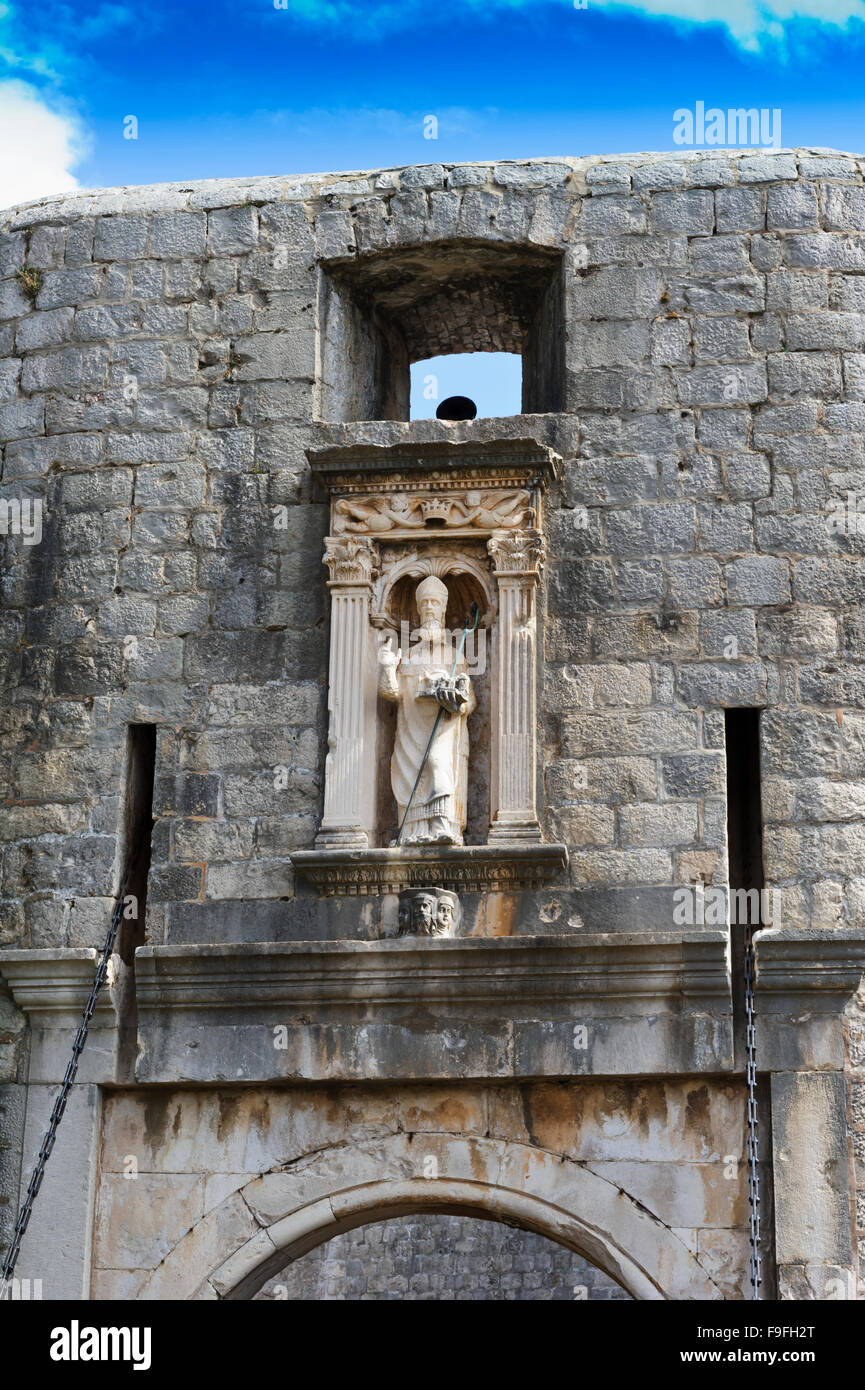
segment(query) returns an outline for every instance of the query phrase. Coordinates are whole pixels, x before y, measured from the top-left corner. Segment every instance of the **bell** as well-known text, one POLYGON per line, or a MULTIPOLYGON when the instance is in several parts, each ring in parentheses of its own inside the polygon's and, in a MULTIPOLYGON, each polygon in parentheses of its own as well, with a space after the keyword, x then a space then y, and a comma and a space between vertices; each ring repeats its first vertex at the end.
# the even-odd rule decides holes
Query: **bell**
POLYGON ((471 399, 463 396, 452 396, 441 402, 436 411, 436 419, 456 421, 474 419, 477 415, 477 407, 471 399))

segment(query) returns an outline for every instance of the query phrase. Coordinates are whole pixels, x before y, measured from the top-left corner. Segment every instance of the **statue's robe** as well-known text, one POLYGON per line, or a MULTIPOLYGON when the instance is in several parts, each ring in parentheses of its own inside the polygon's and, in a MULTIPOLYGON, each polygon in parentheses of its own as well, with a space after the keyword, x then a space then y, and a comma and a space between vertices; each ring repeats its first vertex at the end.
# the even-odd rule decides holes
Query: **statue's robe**
MULTIPOLYGON (((431 663, 429 648, 424 652, 422 643, 417 645, 417 656, 410 650, 402 656, 398 667, 382 671, 379 686, 382 696, 400 704, 391 767, 391 782, 401 824, 440 706, 428 693, 438 680, 451 678, 452 665, 431 663)), ((443 711, 417 790, 412 801, 402 838, 403 842, 430 837, 433 817, 446 820, 453 843, 461 843, 466 820, 468 760, 469 745, 467 719, 477 703, 469 682, 469 700, 462 715, 443 711)), ((465 658, 461 657, 454 673, 455 678, 468 673, 465 658)))

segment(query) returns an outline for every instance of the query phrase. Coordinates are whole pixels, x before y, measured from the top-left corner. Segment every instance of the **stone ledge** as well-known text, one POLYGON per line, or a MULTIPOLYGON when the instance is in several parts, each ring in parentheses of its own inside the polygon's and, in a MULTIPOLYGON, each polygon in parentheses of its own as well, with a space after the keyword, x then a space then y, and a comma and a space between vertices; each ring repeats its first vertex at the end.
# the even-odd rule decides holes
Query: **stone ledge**
POLYGON ((549 1002, 647 1000, 659 1005, 670 995, 730 1000, 724 931, 708 929, 683 935, 676 933, 601 934, 518 938, 403 938, 374 941, 339 941, 143 947, 136 954, 137 998, 142 1009, 268 1007, 275 1003, 373 1007, 407 1003, 496 1003, 504 998, 520 1006, 526 1000, 549 1002))
POLYGON ((707 930, 682 937, 675 933, 524 938, 400 939, 372 942, 281 943, 277 945, 141 948, 135 957, 140 1041, 136 1079, 143 1082, 227 1082, 278 1080, 460 1079, 718 1073, 733 1070, 732 1022, 725 932, 707 930))
MULTIPOLYGON (((0 952, 0 975, 9 986, 16 1004, 36 1025, 46 1027, 64 1027, 79 1021, 93 984, 99 952, 91 948, 68 948, 70 949, 10 950, 0 952)), ((94 1014, 94 1026, 112 1026, 116 1014, 117 994, 121 981, 122 964, 115 954, 109 961, 106 981, 97 999, 94 1014)))
POLYGON ((298 851, 290 856, 297 878, 324 896, 344 896, 392 894, 411 887, 436 886, 459 892, 511 892, 544 887, 568 868, 568 852, 565 844, 537 844, 524 845, 436 846, 406 846, 377 849, 340 848, 298 851))
MULTIPOLYGON (((0 976, 7 984, 18 1007, 25 1013, 31 1026, 28 1085, 55 1084, 62 1080, 72 1055, 72 1048, 93 983, 99 952, 92 948, 40 949, 0 951, 0 976)), ((121 1026, 122 1000, 130 978, 122 961, 116 953, 110 960, 105 983, 98 996, 89 1027, 89 1037, 80 1057, 76 1086, 110 1083, 119 1079, 119 1062, 123 1037, 121 1026)))
POLYGON ((774 1008, 777 1001, 764 997, 812 994, 823 997, 813 1001, 814 1006, 835 1010, 843 1008, 847 997, 857 989, 865 968, 865 928, 812 929, 811 928, 767 928, 755 933, 756 991, 764 1000, 764 1007, 774 1008))
POLYGON ((845 1064, 843 1009, 859 984, 865 967, 865 928, 812 929, 798 928, 766 928, 754 934, 757 1070, 767 1072, 841 1070, 845 1064))

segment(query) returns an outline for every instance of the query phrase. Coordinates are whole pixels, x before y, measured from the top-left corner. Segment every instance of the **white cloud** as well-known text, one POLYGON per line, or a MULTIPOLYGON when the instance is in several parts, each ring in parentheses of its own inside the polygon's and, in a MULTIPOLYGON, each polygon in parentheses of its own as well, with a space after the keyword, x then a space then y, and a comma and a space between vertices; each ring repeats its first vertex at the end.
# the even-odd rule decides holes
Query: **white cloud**
POLYGON ((865 0, 589 0, 590 8, 627 9, 661 19, 678 20, 693 24, 719 24, 725 26, 735 40, 748 49, 758 49, 763 39, 782 40, 785 36, 785 26, 799 19, 843 28, 852 20, 865 21, 865 0))
POLYGON ((0 209, 44 196, 73 190, 80 185, 71 171, 84 154, 84 137, 79 123, 73 116, 51 108, 37 89, 21 80, 0 81, 0 209))
MULTIPOLYGON (((697 25, 716 24, 726 27, 732 38, 747 49, 758 50, 767 40, 783 43, 787 35, 787 26, 802 20, 827 26, 843 27, 853 20, 865 23, 865 0, 588 0, 587 9, 628 11, 661 20, 697 25)), ((274 7, 308 23, 348 29, 358 37, 374 38, 387 31, 409 28, 430 16, 428 0, 280 0, 274 7)), ((449 9, 458 10, 462 18, 468 10, 479 19, 493 20, 503 10, 518 12, 547 5, 573 9, 573 0, 441 0, 435 15, 439 23, 449 9)))

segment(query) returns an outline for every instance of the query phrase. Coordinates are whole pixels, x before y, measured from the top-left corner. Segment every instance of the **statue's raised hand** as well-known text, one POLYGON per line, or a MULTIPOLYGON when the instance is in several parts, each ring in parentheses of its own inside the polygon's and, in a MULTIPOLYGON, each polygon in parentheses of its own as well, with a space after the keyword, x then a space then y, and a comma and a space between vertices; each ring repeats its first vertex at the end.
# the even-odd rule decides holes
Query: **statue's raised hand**
POLYGON ((395 669, 399 664, 402 655, 400 647, 394 650, 388 638, 385 638, 379 648, 378 653, 378 662, 381 667, 395 669))

